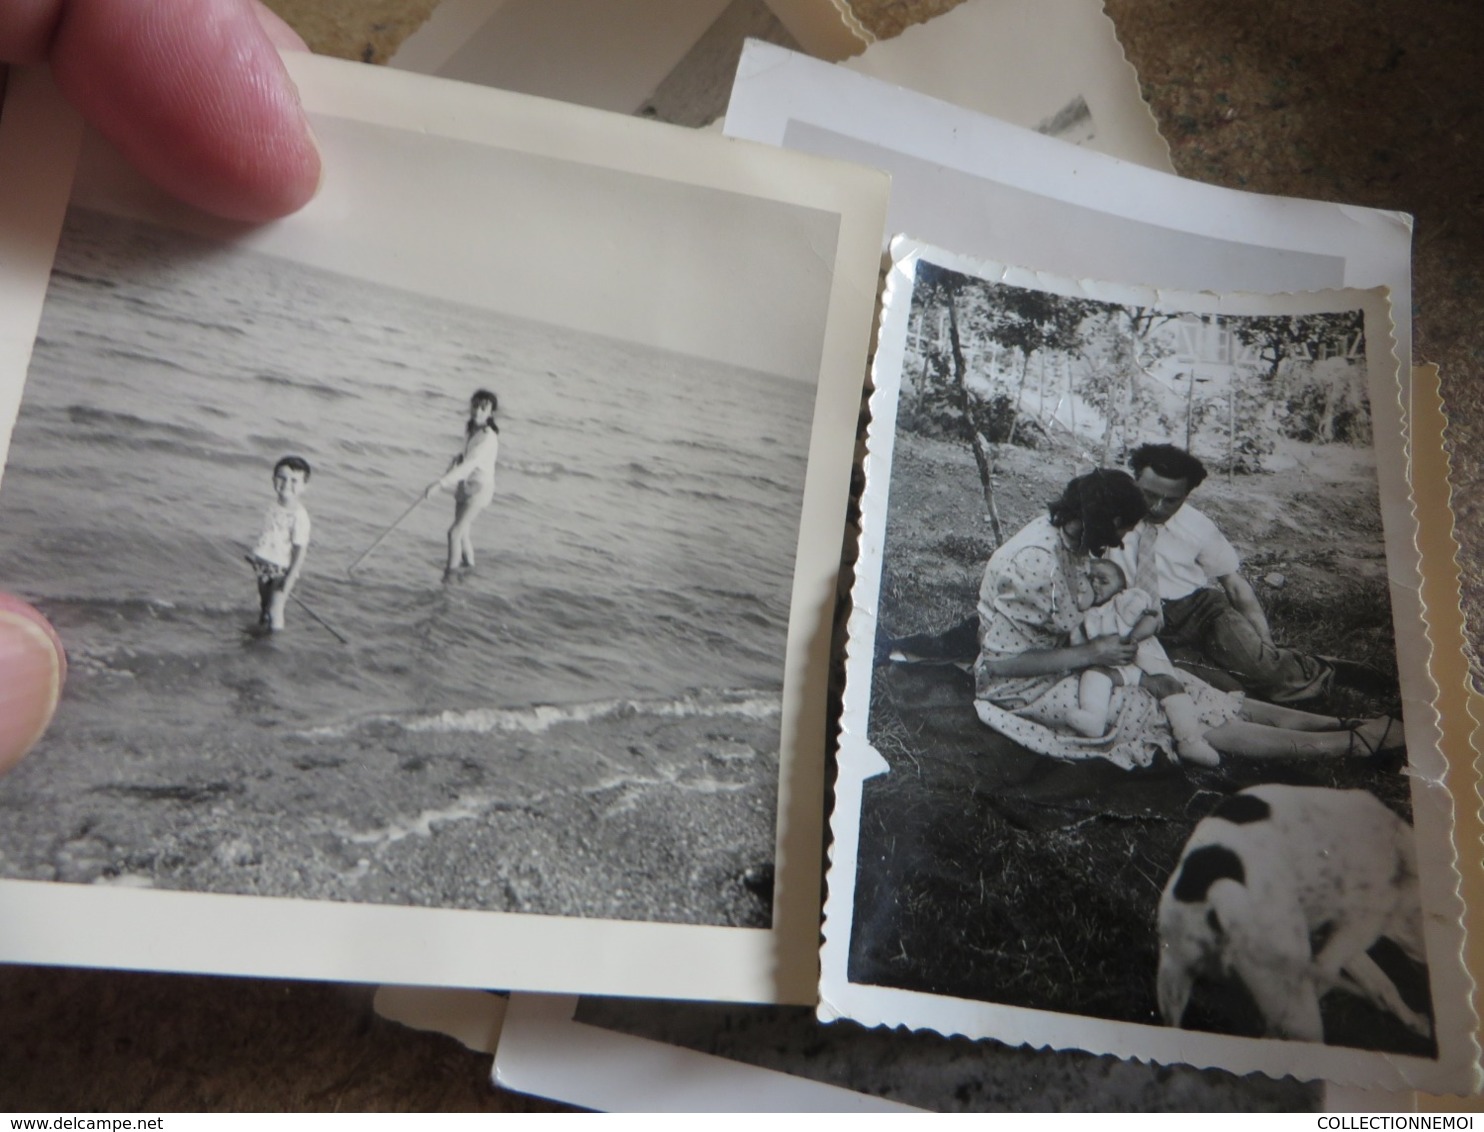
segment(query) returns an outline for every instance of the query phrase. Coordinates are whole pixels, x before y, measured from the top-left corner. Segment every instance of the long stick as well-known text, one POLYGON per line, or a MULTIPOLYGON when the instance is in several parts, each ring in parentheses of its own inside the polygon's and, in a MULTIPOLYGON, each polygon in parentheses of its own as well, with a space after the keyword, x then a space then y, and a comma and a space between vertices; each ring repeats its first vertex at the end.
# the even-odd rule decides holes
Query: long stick
POLYGON ((368 548, 347 567, 347 574, 351 574, 427 497, 420 495, 399 517, 382 532, 368 548))
POLYGON ((343 644, 349 645, 350 641, 327 621, 316 612, 296 594, 291 592, 289 596, 306 614, 337 638, 343 644))

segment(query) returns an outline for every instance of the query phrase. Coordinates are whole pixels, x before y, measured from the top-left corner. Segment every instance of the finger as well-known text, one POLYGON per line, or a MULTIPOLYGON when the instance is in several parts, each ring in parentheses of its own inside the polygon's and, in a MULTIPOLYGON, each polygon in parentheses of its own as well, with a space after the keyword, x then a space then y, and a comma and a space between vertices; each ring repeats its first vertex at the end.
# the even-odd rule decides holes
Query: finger
POLYGON ((66 672, 65 654, 56 633, 34 608, 8 595, 0 594, 0 690, 0 773, 8 771, 32 748, 45 730, 55 711, 66 672))
MULTIPOLYGON (((21 63, 43 62, 46 58, 63 9, 63 0, 7 0, 0 8, 0 62, 21 63)), ((258 2, 256 6, 259 20, 270 40, 280 50, 309 50, 297 32, 272 10, 258 2)))
POLYGON ((61 0, 5 0, 0 6, 0 62, 21 63, 35 63, 44 61, 61 13, 61 0))
POLYGON ((297 31, 275 12, 262 3, 255 3, 256 11, 260 24, 274 46, 281 51, 310 51, 309 47, 297 31))
POLYGON ((53 39, 50 58, 59 88, 105 138, 161 188, 200 208, 235 220, 260 221, 286 215, 309 201, 319 184, 320 158, 294 88, 274 43, 302 43, 275 17, 266 16, 256 0, 89 0, 65 6, 53 39))

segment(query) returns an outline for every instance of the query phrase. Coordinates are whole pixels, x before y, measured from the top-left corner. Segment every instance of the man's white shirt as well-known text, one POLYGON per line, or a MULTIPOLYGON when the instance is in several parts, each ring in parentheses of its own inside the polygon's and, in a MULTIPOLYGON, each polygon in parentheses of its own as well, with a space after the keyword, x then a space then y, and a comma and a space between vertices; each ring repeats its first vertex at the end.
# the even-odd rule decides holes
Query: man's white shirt
MULTIPOLYGON (((1164 601, 1186 597, 1223 576, 1237 572, 1240 567, 1240 556, 1212 520, 1187 502, 1170 519, 1160 526, 1155 546, 1159 598, 1164 601)), ((1123 541, 1122 547, 1109 550, 1106 556, 1119 565, 1130 580, 1136 577, 1139 542, 1149 529, 1148 521, 1142 521, 1123 541)))

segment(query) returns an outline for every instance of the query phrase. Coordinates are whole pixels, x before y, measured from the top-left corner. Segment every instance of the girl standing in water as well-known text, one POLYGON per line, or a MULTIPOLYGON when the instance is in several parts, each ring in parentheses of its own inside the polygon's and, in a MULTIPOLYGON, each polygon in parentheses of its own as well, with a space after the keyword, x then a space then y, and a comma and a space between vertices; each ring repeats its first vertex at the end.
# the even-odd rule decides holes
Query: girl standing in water
POLYGON ((464 448, 453 460, 447 472, 425 490, 425 499, 440 490, 454 490, 456 504, 454 520, 448 532, 448 557, 443 581, 449 581, 460 568, 473 568, 474 560, 471 532, 474 520, 489 504, 494 493, 496 464, 499 444, 499 430, 493 419, 498 406, 497 394, 481 388, 471 396, 464 448))

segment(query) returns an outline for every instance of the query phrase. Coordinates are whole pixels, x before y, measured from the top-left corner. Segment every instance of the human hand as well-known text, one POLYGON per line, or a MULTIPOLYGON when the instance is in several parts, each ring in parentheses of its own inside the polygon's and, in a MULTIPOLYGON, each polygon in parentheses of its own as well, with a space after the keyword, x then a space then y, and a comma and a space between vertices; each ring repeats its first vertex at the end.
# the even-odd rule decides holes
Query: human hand
MULTIPOLYGON (((100 133, 157 185, 193 206, 234 220, 263 221, 293 212, 312 198, 320 179, 320 157, 277 49, 306 49, 302 39, 257 0, 0 0, 0 78, 5 64, 49 62, 59 89, 100 133)), ((0 774, 12 767, 38 739, 54 713, 65 673, 65 657, 56 633, 36 610, 15 598, 0 593, 0 686, 7 695, 0 713, 0 774)))
POLYGON ((306 49, 298 35, 257 0, 0 0, 0 64, 49 62, 59 89, 99 133, 154 183, 193 206, 230 219, 258 222, 296 211, 313 196, 320 179, 320 157, 278 49, 306 49))
POLYGON ((36 610, 18 599, 0 593, 0 689, 4 689, 4 699, 0 703, 0 775, 12 768, 40 738, 56 709, 66 669, 65 655, 56 633, 36 610))
POLYGON ((1116 634, 1108 634, 1091 639, 1084 647, 1088 658, 1087 666, 1098 666, 1115 667, 1133 663, 1137 646, 1116 634))

